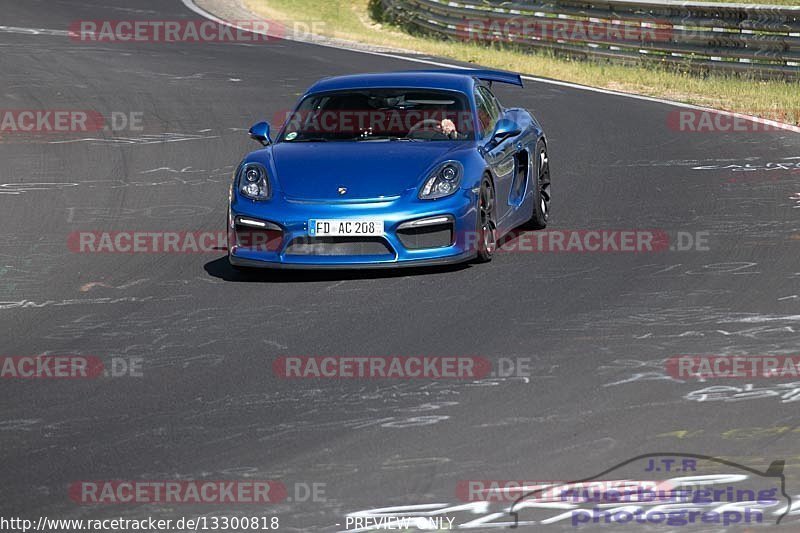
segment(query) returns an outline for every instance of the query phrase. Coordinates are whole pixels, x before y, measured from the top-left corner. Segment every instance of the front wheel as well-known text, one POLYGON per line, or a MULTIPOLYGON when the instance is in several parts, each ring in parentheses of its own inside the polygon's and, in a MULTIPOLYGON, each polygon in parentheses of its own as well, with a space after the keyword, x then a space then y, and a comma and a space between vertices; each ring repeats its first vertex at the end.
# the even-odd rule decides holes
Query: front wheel
POLYGON ((477 261, 482 263, 491 261, 497 246, 497 235, 495 213, 495 199, 494 188, 490 178, 486 176, 482 179, 479 197, 478 208, 478 231, 477 254, 477 261))
POLYGON ((535 229, 544 229, 548 223, 550 213, 551 191, 551 183, 549 162, 546 145, 542 139, 537 144, 537 151, 536 164, 537 168, 534 192, 534 203, 533 212, 530 223, 535 229))

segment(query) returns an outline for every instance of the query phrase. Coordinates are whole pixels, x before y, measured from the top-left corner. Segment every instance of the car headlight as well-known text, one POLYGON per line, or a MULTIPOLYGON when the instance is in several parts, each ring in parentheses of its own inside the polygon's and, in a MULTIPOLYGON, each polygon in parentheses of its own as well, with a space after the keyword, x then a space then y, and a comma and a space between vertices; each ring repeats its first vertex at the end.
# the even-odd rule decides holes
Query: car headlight
POLYGON ((421 189, 419 195, 419 199, 434 199, 446 197, 455 193, 460 186, 463 174, 463 167, 458 161, 448 161, 439 166, 434 173, 430 176, 421 189))
POLYGON ((270 187, 266 169, 261 164, 255 163, 247 163, 241 167, 239 172, 238 187, 239 192, 247 198, 254 200, 265 200, 270 198, 270 187))

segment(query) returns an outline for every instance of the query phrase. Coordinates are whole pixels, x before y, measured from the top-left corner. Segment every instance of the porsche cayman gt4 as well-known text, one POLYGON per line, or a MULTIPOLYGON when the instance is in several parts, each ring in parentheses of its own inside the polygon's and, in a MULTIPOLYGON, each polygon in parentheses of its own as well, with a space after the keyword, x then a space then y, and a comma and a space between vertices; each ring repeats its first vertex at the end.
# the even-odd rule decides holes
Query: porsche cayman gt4
POLYGON ((493 82, 523 86, 520 75, 496 71, 455 69, 354 75, 323 79, 312 86, 282 121, 282 126, 273 139, 267 121, 252 126, 249 135, 263 145, 239 163, 231 186, 227 228, 229 260, 234 267, 301 268, 352 268, 414 266, 491 260, 500 238, 523 223, 535 228, 546 227, 550 209, 550 174, 546 139, 539 122, 525 109, 503 107, 491 90, 493 82))

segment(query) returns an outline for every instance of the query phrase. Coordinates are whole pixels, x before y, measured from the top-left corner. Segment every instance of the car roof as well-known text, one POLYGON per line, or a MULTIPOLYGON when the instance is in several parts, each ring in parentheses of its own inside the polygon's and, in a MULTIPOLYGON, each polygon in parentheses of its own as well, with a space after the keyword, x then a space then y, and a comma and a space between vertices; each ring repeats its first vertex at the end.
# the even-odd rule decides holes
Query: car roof
POLYGON ((468 70, 462 73, 456 70, 451 72, 421 71, 408 71, 364 74, 350 75, 326 78, 317 82, 308 90, 306 94, 340 90, 379 88, 409 88, 451 90, 470 94, 476 81, 468 70))

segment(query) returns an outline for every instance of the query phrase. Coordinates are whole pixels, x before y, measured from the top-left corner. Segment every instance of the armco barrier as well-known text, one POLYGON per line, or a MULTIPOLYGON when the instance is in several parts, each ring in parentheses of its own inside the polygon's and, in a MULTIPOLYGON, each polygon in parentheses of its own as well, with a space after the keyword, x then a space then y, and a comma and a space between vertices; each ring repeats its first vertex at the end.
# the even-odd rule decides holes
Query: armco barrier
POLYGON ((796 78, 800 73, 800 6, 774 6, 695 2, 672 2, 667 0, 560 0, 556 2, 481 0, 380 0, 385 17, 419 31, 447 36, 456 41, 493 42, 525 49, 547 49, 585 58, 604 58, 624 62, 654 62, 684 66, 688 69, 745 72, 761 77, 796 78))

